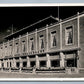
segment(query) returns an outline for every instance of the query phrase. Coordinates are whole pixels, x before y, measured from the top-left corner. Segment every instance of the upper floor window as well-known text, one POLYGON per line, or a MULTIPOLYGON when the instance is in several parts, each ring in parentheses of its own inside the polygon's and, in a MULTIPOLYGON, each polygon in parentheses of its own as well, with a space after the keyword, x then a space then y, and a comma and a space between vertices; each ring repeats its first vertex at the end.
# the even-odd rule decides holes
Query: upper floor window
POLYGON ((25 41, 22 41, 22 52, 25 52, 26 50, 25 45, 25 41))
POLYGON ((54 32, 51 32, 51 47, 56 47, 56 31, 52 31, 54 32))
POLYGON ((19 51, 19 46, 17 42, 15 48, 16 53, 20 52, 19 51))
POLYGON ((9 48, 10 48, 9 51, 10 51, 10 55, 11 55, 13 50, 12 45, 12 43, 9 48))
POLYGON ((30 51, 34 50, 34 39, 32 37, 30 40, 30 51))
POLYGON ((67 26, 65 34, 66 36, 65 35, 66 43, 67 44, 72 44, 73 42, 73 30, 72 26, 68 27, 67 26))
POLYGON ((44 49, 44 36, 42 34, 39 39, 39 47, 40 49, 44 49))
POLYGON ((5 46, 5 55, 7 55, 7 46, 5 46))

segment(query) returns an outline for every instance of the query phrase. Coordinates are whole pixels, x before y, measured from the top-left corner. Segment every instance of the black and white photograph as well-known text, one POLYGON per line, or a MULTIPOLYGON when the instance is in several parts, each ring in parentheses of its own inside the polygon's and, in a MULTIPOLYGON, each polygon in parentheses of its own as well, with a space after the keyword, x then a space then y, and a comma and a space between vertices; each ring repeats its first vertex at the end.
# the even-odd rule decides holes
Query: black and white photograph
POLYGON ((27 6, 23 7, 0 7, 0 78, 17 78, 15 79, 22 78, 84 78, 84 6, 27 6))

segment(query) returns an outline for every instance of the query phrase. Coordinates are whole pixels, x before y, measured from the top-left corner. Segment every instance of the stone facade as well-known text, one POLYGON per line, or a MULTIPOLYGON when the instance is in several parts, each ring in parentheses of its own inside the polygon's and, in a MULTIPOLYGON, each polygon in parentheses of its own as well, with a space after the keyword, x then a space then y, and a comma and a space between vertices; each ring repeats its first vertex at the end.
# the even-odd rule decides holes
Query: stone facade
MULTIPOLYGON (((47 25, 46 23, 46 26, 41 28, 34 28, 34 30, 26 31, 24 35, 19 34, 20 31, 6 37, 7 41, 8 42, 3 42, 3 44, 0 44, 0 69, 3 70, 11 70, 9 71, 17 70, 24 71, 24 70, 32 72, 34 68, 37 71, 63 71, 67 72, 67 70, 72 72, 76 72, 80 71, 81 68, 84 68, 84 38, 83 40, 84 34, 83 36, 84 32, 84 14, 78 13, 78 14, 74 16, 61 21, 57 22, 53 24, 47 25), (11 36, 11 39, 8 38, 11 36)), ((51 17, 50 17, 50 18, 54 19, 51 17)), ((39 23, 41 23, 40 21, 39 23)), ((44 21, 45 23, 45 20, 44 21)), ((38 26, 38 23, 37 24, 38 26)))

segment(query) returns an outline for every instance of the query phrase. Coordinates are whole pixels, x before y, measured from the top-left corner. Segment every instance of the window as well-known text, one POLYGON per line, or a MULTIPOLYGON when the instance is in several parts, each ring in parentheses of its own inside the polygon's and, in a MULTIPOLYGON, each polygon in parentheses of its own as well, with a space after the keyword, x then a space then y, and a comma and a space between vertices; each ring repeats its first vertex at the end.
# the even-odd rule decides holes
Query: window
POLYGON ((30 51, 34 50, 34 39, 32 37, 30 40, 30 51))
POLYGON ((66 37, 65 35, 66 43, 67 44, 72 44, 73 42, 73 30, 72 26, 68 27, 66 29, 66 35, 65 33, 66 37))
POLYGON ((51 63, 51 67, 60 67, 60 61, 58 60, 52 60, 51 63))
POLYGON ((18 43, 16 43, 15 50, 16 54, 17 53, 19 52, 19 48, 18 43))
POLYGON ((4 63, 2 63, 2 69, 4 67, 4 63))
POLYGON ((51 33, 51 47, 56 47, 56 31, 52 32, 51 33))
POLYGON ((44 49, 44 36, 42 34, 39 39, 39 46, 40 50, 43 49, 44 49))
POLYGON ((11 66, 11 61, 10 63, 10 68, 11 66))
POLYGON ((46 67, 46 61, 40 61, 40 67, 46 67))
POLYGON ((27 67, 27 62, 23 62, 23 67, 27 67))
POLYGON ((18 62, 16 62, 16 67, 19 68, 20 67, 20 63, 18 62))
POLYGON ((9 67, 8 62, 7 63, 7 67, 9 67))
POLYGON ((77 59, 67 59, 67 65, 66 63, 67 67, 77 67, 77 59))
POLYGON ((31 61, 30 64, 31 67, 34 67, 35 65, 35 61, 31 61))
POLYGON ((25 45, 25 41, 22 41, 22 52, 25 52, 26 50, 25 45))
POLYGON ((12 45, 10 45, 10 55, 12 55, 12 49, 13 51, 12 45))
POLYGON ((7 46, 5 46, 5 57, 8 53, 7 52, 7 46))

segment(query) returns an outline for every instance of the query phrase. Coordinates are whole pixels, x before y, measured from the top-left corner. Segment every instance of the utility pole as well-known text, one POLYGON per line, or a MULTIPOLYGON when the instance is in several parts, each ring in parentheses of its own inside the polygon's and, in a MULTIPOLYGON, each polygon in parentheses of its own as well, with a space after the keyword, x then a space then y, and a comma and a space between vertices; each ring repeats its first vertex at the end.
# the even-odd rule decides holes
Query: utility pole
POLYGON ((60 22, 59 13, 59 5, 58 7, 58 18, 60 22))

